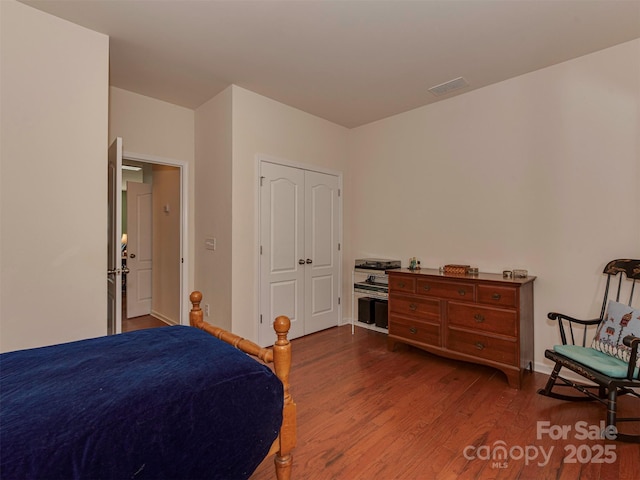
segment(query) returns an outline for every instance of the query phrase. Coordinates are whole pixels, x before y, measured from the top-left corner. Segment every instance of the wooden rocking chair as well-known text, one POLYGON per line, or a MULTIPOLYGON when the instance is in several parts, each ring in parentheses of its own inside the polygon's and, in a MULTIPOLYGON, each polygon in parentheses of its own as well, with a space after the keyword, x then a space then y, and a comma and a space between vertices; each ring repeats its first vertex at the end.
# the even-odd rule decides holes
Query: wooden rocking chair
POLYGON ((639 357, 640 333, 640 310, 631 306, 636 283, 640 283, 640 260, 618 259, 608 263, 603 273, 607 275, 605 293, 599 318, 591 320, 579 320, 560 313, 552 312, 547 315, 549 319, 558 321, 562 344, 545 351, 545 357, 556 363, 544 389, 540 389, 538 393, 547 396, 564 400, 577 401, 586 401, 597 400, 607 406, 606 427, 607 437, 626 442, 640 443, 640 434, 626 434, 619 431, 617 422, 640 422, 640 417, 617 418, 617 396, 626 394, 633 396, 639 403, 635 412, 640 412, 640 361, 639 357), (564 378, 559 375, 562 366, 596 384, 587 385, 564 378), (561 387, 570 387, 584 394, 579 396, 557 393, 561 387), (619 303, 621 291, 631 290, 627 305, 619 303), (587 346, 587 330, 592 331, 597 324, 596 335, 591 344, 587 346), (623 282, 624 276, 632 282, 629 290, 623 282), (614 278, 618 277, 616 288, 614 278))

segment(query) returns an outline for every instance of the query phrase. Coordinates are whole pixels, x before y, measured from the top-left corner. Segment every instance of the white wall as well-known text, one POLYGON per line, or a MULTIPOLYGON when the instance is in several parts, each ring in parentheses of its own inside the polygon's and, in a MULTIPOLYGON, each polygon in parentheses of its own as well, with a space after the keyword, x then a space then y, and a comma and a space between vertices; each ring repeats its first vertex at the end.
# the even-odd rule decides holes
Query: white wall
POLYGON ((640 39, 624 44, 351 130, 349 140, 349 183, 345 185, 352 250, 348 261, 361 256, 378 256, 401 259, 406 267, 409 257, 417 256, 425 267, 436 267, 448 263, 468 263, 490 273, 513 268, 524 268, 537 277, 535 284, 535 357, 538 369, 545 370, 543 350, 557 342, 557 327, 545 318, 551 309, 584 317, 599 316, 598 299, 602 285, 602 270, 608 259, 640 256, 640 39))
MULTIPOLYGON (((195 258, 194 251, 195 221, 195 148, 194 144, 195 130, 195 111, 111 86, 109 100, 109 141, 112 142, 115 137, 123 137, 123 151, 146 157, 150 157, 183 165, 188 178, 187 211, 187 226, 186 230, 187 240, 186 251, 188 263, 186 285, 188 293, 194 289, 194 273, 195 258)), ((179 316, 175 317, 175 305, 166 305, 160 298, 163 294, 158 290, 157 280, 153 290, 154 299, 154 309, 172 319, 178 320, 179 316)), ((175 277, 162 285, 173 293, 180 279, 175 277)), ((183 313, 189 308, 187 304, 183 309, 183 313)), ((184 300, 188 305, 188 297, 184 300)))
POLYGON ((106 307, 106 177, 108 98, 108 37, 10 0, 2 0, 0 4, 1 119, 0 266, 0 350, 5 351, 104 335, 107 330, 106 307))
MULTIPOLYGON (((156 317, 162 319, 171 324, 180 324, 180 286, 180 275, 181 265, 179 261, 181 257, 180 240, 181 219, 180 214, 181 205, 180 184, 180 168, 163 165, 153 165, 152 210, 152 227, 153 231, 152 254, 153 263, 152 276, 152 300, 151 313, 156 317)), ((189 302, 187 297, 184 302, 189 302)), ((189 322, 187 317, 184 322, 189 322)))
POLYGON ((234 332, 257 342, 258 330, 258 269, 257 232, 258 211, 257 204, 258 182, 256 156, 261 154, 278 159, 326 168, 338 172, 345 172, 347 165, 346 156, 348 129, 233 85, 233 158, 232 191, 232 327, 234 332))
POLYGON ((196 151, 197 175, 195 180, 196 192, 196 202, 195 253, 196 257, 195 288, 203 293, 203 305, 210 305, 210 316, 204 318, 209 322, 227 330, 231 330, 231 278, 232 274, 231 255, 233 246, 231 226, 232 210, 232 88, 229 87, 196 110, 196 151), (205 238, 216 239, 216 251, 205 249, 205 238))
POLYGON ((194 159, 195 112, 191 109, 175 105, 115 87, 109 87, 109 139, 110 143, 117 135, 123 137, 123 147, 125 151, 183 161, 191 163, 194 159))

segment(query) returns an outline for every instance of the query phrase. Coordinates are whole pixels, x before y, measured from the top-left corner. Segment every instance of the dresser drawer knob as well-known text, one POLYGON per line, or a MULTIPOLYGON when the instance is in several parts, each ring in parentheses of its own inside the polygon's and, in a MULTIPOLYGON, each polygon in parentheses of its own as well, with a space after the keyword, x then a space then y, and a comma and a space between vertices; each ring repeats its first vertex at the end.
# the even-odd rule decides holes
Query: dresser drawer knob
POLYGON ((478 350, 482 350, 486 347, 485 346, 483 343, 479 342, 478 341, 475 345, 475 346, 478 350))
POLYGON ((399 288, 403 288, 405 287, 405 283, 403 282, 398 282, 398 286, 399 288))
POLYGON ((495 293, 492 295, 492 299, 495 300, 500 300, 501 298, 501 294, 497 293, 495 293))
POLYGON ((484 322, 485 318, 482 314, 478 314, 478 313, 474 315, 474 318, 477 323, 481 323, 484 322))
POLYGON ((423 284, 423 288, 425 291, 429 291, 431 289, 430 285, 426 284, 424 286, 423 284))
POLYGON ((466 295, 466 291, 463 289, 459 289, 458 291, 459 295, 464 296, 466 295))
POLYGON ((417 328, 413 327, 411 327, 410 326, 409 331, 412 334, 416 334, 417 332, 417 328))
POLYGON ((413 311, 416 311, 417 309, 417 305, 413 303, 412 302, 409 306, 409 309, 413 311))

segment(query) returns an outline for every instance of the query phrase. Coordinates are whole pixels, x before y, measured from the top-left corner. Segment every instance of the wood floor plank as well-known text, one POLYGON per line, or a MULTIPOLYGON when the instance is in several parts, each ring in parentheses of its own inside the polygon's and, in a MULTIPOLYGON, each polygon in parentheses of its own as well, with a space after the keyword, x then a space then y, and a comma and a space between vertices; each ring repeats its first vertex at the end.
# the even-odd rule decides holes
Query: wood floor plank
POLYGON ((164 327, 168 326, 168 324, 157 318, 150 315, 144 315, 142 316, 128 319, 125 317, 123 317, 122 322, 122 332, 128 332, 142 329, 164 327))
MULTIPOLYGON (((360 328, 352 336, 350 326, 331 329, 294 340, 291 390, 298 409, 298 444, 294 452, 293 479, 395 480, 468 479, 640 479, 640 445, 600 440, 576 440, 574 430, 564 439, 553 440, 547 435, 537 436, 538 421, 575 429, 576 421, 596 426, 605 416, 605 407, 597 403, 569 403, 536 394, 546 381, 546 376, 535 373, 525 374, 521 391, 510 388, 503 373, 491 368, 442 358, 414 348, 401 348, 391 353, 386 347, 386 335, 360 328), (592 456, 597 446, 613 445, 616 458, 614 463, 577 462, 567 464, 567 451, 573 446, 592 456), (502 445, 510 452, 505 463, 493 458, 485 459, 478 453, 502 445), (518 458, 519 452, 528 449, 538 455, 535 459, 518 458), (551 453, 544 465, 540 449, 551 453), (471 446, 473 455, 464 456, 466 446, 471 446)), ((263 462, 252 476, 252 480, 273 479, 273 458, 263 462)), ((628 415, 636 406, 628 399, 621 399, 620 404, 628 415)))

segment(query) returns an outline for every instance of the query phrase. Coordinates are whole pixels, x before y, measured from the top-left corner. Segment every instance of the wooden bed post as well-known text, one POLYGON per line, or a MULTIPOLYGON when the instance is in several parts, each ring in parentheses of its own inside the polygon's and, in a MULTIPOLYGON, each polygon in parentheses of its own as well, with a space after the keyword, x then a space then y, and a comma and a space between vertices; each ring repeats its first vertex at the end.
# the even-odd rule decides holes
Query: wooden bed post
POLYGON ((289 480, 291 476, 292 462, 293 457, 291 453, 296 444, 296 405, 293 401, 290 391, 289 377, 291 366, 291 344, 287 337, 290 327, 290 319, 285 316, 278 316, 273 324, 277 339, 272 349, 262 347, 239 336, 205 322, 200 305, 202 298, 201 292, 195 290, 190 296, 192 307, 189 317, 191 326, 198 328, 267 363, 273 363, 275 373, 282 383, 284 393, 283 420, 279 435, 274 444, 278 449, 274 459, 276 470, 276 476, 278 480, 289 480))
POLYGON ((193 291, 190 296, 190 300, 192 304, 192 308, 189 314, 190 325, 195 327, 202 328, 203 320, 203 313, 200 307, 200 305, 202 298, 202 293, 198 291, 193 291))
POLYGON ((279 438, 279 450, 276 455, 274 460, 276 468, 276 475, 278 480, 288 480, 291 478, 292 458, 292 451, 296 443, 296 405, 293 401, 290 391, 289 376, 291 364, 291 344, 287 337, 290 327, 290 319, 285 316, 278 316, 274 323, 274 329, 277 335, 277 339, 273 347, 274 365, 275 373, 282 382, 284 390, 283 422, 281 428, 279 438))

